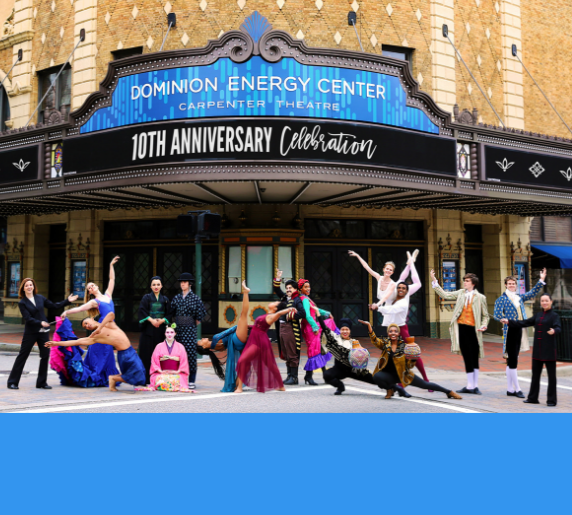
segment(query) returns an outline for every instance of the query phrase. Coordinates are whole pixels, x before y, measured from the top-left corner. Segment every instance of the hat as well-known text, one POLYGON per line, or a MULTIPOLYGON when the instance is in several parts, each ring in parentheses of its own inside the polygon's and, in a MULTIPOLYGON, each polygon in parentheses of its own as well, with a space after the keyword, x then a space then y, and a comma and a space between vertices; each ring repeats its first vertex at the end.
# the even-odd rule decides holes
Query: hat
POLYGON ((308 280, 301 278, 303 279, 299 279, 297 284, 298 288, 298 290, 301 290, 304 285, 304 284, 309 282, 308 280))
POLYGON ((351 319, 347 318, 342 318, 339 320, 339 324, 338 324, 340 328, 344 327, 348 327, 351 330, 353 326, 353 323, 351 319))
POLYGON ((185 272, 181 274, 178 280, 179 282, 184 281, 193 281, 195 280, 193 275, 191 273, 185 272))

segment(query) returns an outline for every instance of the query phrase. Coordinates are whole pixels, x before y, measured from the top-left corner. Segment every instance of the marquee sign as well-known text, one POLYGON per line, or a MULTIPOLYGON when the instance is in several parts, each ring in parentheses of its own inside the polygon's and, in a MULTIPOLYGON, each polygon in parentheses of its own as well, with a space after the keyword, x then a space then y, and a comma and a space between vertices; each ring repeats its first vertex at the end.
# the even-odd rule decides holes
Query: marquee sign
POLYGON ((39 179, 39 145, 32 145, 11 150, 0 152, 0 184, 5 184, 39 179))
POLYGON ((352 165, 357 164, 415 170, 452 176, 456 176, 456 140, 420 133, 364 124, 293 119, 287 120, 269 117, 261 118, 245 118, 239 119, 197 120, 182 122, 155 123, 144 126, 138 125, 71 138, 66 141, 66 165, 64 176, 152 164, 212 162, 287 162, 308 163, 325 162, 352 165))
POLYGON ((155 121, 223 117, 263 116, 315 118, 366 122, 387 125, 435 134, 439 133, 438 126, 421 110, 407 105, 406 93, 397 77, 372 71, 303 64, 292 58, 283 58, 279 63, 270 63, 259 56, 253 56, 245 63, 236 63, 227 57, 205 66, 182 67, 135 74, 120 78, 112 95, 111 106, 99 109, 80 129, 82 134, 129 125, 155 121))
POLYGON ((518 183, 535 186, 554 187, 565 189, 572 189, 572 156, 558 156, 525 151, 515 150, 499 147, 485 146, 485 158, 486 180, 505 183, 518 183))

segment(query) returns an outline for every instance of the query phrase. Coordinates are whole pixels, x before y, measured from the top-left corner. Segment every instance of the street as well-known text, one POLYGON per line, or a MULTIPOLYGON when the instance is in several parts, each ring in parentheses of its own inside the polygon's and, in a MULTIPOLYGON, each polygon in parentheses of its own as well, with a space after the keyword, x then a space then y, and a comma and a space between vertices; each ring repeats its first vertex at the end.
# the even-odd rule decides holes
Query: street
MULTIPOLYGON (((558 369, 558 405, 555 409, 546 406, 546 379, 544 375, 539 405, 526 405, 519 399, 506 396, 506 381, 503 374, 498 372, 481 373, 480 383, 483 396, 464 395, 462 400, 455 401, 438 392, 431 393, 409 386, 410 399, 396 397, 385 400, 385 392, 371 385, 352 380, 345 380, 346 392, 340 396, 333 395, 334 388, 324 383, 320 373, 314 375, 319 386, 288 386, 286 392, 270 392, 262 394, 246 389, 243 394, 219 393, 223 383, 215 376, 209 362, 200 362, 196 393, 135 392, 131 386, 123 384, 115 394, 106 388, 81 389, 60 386, 57 374, 50 370, 49 379, 52 390, 41 390, 34 388, 39 357, 36 353, 30 354, 18 392, 6 389, 7 376, 16 356, 16 352, 0 351, 0 413, 16 412, 39 413, 291 413, 515 413, 563 413, 572 411, 572 367, 563 367, 558 369)), ((427 368, 427 372, 432 381, 456 390, 464 385, 465 373, 427 368)), ((528 390, 530 371, 523 369, 520 374, 522 388, 525 394, 528 390)), ((278 361, 280 369, 284 371, 283 362, 278 361)))

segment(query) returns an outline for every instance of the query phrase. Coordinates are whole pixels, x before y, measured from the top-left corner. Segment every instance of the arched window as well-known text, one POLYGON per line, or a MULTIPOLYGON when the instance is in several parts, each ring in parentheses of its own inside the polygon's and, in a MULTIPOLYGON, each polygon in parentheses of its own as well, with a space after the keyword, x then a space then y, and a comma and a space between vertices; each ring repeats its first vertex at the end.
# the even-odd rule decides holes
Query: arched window
POLYGON ((5 86, 1 86, 0 89, 0 131, 4 131, 8 129, 5 122, 10 119, 10 109, 8 100, 8 96, 4 87, 5 86))

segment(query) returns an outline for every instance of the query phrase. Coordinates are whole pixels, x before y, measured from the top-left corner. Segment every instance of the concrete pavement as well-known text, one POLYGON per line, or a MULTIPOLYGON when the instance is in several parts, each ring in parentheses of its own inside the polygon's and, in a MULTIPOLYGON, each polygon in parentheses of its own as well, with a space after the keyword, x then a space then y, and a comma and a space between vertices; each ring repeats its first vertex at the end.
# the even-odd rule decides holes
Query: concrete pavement
MULTIPOLYGON (((205 413, 216 412, 287 412, 316 413, 337 412, 360 413, 461 413, 466 412, 487 413, 559 413, 572 412, 572 377, 558 377, 558 406, 554 409, 545 405, 546 387, 541 388, 541 405, 524 405, 520 399, 506 396, 506 383, 504 377, 497 372, 482 372, 479 380, 483 396, 465 395, 462 401, 451 400, 439 392, 431 393, 411 387, 407 389, 413 396, 411 400, 395 397, 390 400, 384 399, 385 393, 376 387, 352 380, 344 381, 348 390, 341 396, 334 396, 332 387, 324 384, 320 373, 314 374, 319 387, 301 386, 287 387, 287 392, 270 392, 263 395, 250 390, 247 394, 220 394, 222 382, 213 372, 209 362, 200 363, 196 393, 190 394, 163 392, 135 392, 131 386, 123 384, 117 394, 105 388, 80 389, 60 386, 57 374, 51 372, 48 378, 53 390, 41 390, 34 388, 39 357, 36 353, 30 356, 20 384, 20 390, 14 391, 6 389, 7 375, 16 356, 14 352, 1 351, 0 356, 0 413, 20 411, 47 412, 148 412, 156 413, 177 412, 205 413)), ((431 380, 451 389, 460 389, 464 384, 465 374, 461 372, 431 368, 426 369, 431 380)), ((529 390, 523 371, 521 385, 524 392, 529 390)), ((280 370, 286 375, 282 361, 278 361, 280 370)))

